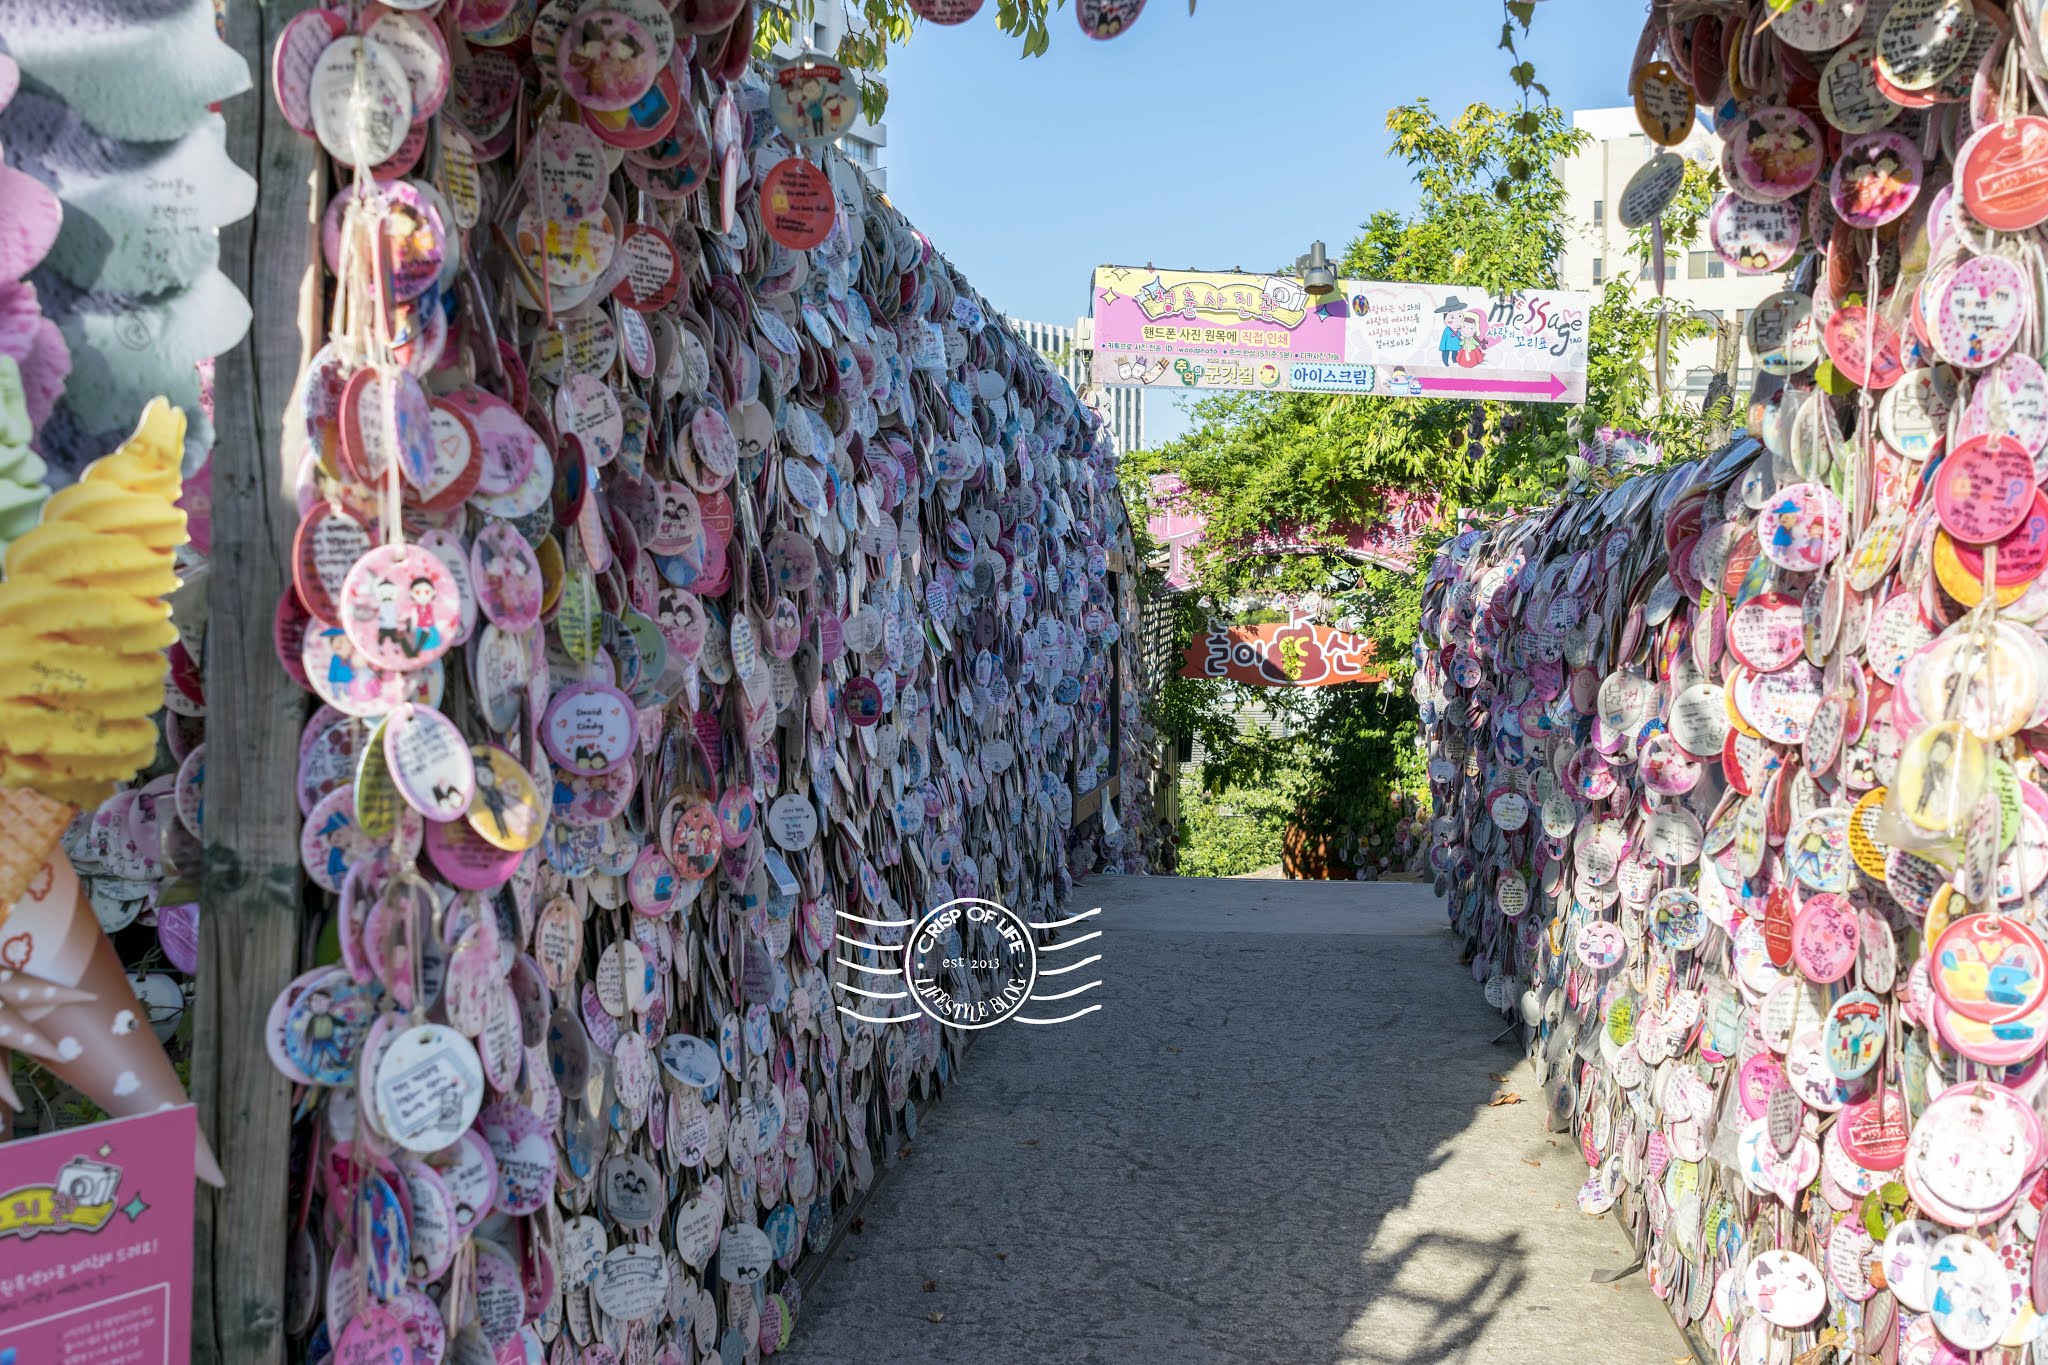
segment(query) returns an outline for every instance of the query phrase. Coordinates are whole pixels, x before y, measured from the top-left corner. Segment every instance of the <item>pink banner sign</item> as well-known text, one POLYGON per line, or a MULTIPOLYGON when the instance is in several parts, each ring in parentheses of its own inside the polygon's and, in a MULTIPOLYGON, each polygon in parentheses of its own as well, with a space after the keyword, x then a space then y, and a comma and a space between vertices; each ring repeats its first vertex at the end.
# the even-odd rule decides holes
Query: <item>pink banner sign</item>
POLYGON ((1148 520, 1147 530, 1153 540, 1166 548, 1168 555, 1166 578, 1167 585, 1177 590, 1189 588, 1194 583, 1194 555, 1208 519, 1196 510, 1179 475, 1167 473, 1150 475, 1153 513, 1148 520))
POLYGON ((1583 292, 1526 290, 1495 297, 1469 287, 1343 280, 1331 294, 1312 298, 1294 277, 1105 266, 1096 271, 1093 292, 1094 361, 1091 375, 1096 385, 1338 393, 1387 397, 1578 403, 1585 399, 1590 295, 1583 292))
MULTIPOLYGON (((1276 555, 1339 551, 1397 570, 1411 570, 1417 565, 1416 538, 1440 521, 1442 504, 1435 494, 1384 488, 1369 496, 1385 518, 1370 526, 1341 524, 1322 534, 1298 527, 1283 527, 1244 545, 1243 554, 1276 555)), ((1178 474, 1166 473, 1150 475, 1152 511, 1147 527, 1150 537, 1168 551, 1166 583, 1176 590, 1189 588, 1195 582, 1195 558, 1208 523, 1178 474)))
POLYGON ((189 1361, 193 1263, 196 1109, 186 1106, 0 1144, 0 1365, 184 1365, 189 1361))

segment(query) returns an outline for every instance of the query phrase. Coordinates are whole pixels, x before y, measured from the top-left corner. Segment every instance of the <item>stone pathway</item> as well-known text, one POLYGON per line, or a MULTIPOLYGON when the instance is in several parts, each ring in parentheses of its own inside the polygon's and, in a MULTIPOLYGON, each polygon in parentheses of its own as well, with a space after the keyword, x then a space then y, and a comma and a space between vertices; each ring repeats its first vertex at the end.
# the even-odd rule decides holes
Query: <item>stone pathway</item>
POLYGON ((1511 1046, 1488 1043, 1501 1026, 1463 967, 1429 887, 1399 884, 1098 877, 1084 884, 1076 906, 1102 905, 1100 1012, 1058 1027, 1000 1026, 983 1037, 806 1302, 788 1365, 937 1365, 965 1360, 1090 1365, 1662 1365, 1691 1357, 1640 1275, 1608 1287, 1587 1278, 1628 1262, 1627 1240, 1613 1221, 1586 1219, 1572 1204, 1585 1166, 1564 1137, 1545 1133, 1539 1094, 1511 1046), (1502 1092, 1526 1095, 1523 1104, 1489 1104, 1502 1092))

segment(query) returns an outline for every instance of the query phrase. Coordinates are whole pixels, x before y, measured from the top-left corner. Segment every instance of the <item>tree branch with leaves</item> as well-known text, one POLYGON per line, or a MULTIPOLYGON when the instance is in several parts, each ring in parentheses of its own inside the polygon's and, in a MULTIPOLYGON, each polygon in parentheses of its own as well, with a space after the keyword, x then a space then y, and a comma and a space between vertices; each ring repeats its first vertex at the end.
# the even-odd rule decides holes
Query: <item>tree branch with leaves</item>
MULTIPOLYGON (((1588 397, 1581 407, 1301 393, 1216 393, 1195 402, 1196 427, 1185 437, 1127 460, 1127 484, 1142 501, 1152 472, 1177 472, 1207 523, 1186 615, 1188 635, 1208 621, 1239 622, 1249 606, 1284 598, 1316 601, 1322 618, 1375 639, 1377 661, 1393 674, 1392 696, 1358 687, 1259 690, 1256 697, 1281 717, 1286 737, 1243 739, 1211 751, 1211 782, 1287 786, 1304 828, 1354 843, 1361 836, 1387 837, 1402 818, 1402 784, 1418 781, 1406 743, 1388 739, 1409 722, 1396 691, 1411 673, 1420 611, 1420 576, 1323 550, 1275 556, 1249 549, 1283 529, 1293 544, 1334 528, 1384 523, 1392 492, 1435 494, 1444 509, 1467 508, 1484 518, 1540 501, 1566 486, 1583 439, 1606 426, 1647 431, 1669 459, 1701 453, 1707 428, 1696 408, 1659 393, 1646 363, 1657 341, 1659 309, 1630 278, 1615 278, 1597 299, 1589 323, 1588 397)), ((1572 229, 1559 165, 1589 140, 1550 105, 1505 110, 1478 103, 1446 120, 1425 99, 1389 112, 1390 151, 1409 166, 1419 193, 1414 213, 1377 212, 1362 225, 1338 265, 1341 277, 1466 287, 1494 295, 1556 287, 1572 229)), ((1255 694, 1234 684, 1174 679, 1166 687, 1157 720, 1169 732, 1226 735, 1231 713, 1255 694)), ((1712 191, 1711 172, 1691 176, 1666 221, 1667 241, 1691 242, 1712 191)), ((1414 546, 1421 566, 1452 528, 1445 523, 1414 546)), ((1688 314, 1666 322, 1673 339, 1704 330, 1688 314)))
MULTIPOLYGON (((886 69, 891 46, 907 40, 920 20, 911 0, 822 0, 842 7, 848 23, 833 60, 857 75, 864 115, 871 123, 882 120, 890 93, 880 73, 886 69)), ((1066 7, 1067 0, 996 0, 994 18, 1000 31, 1021 39, 1021 58, 1043 56, 1050 48, 1049 18, 1066 7)), ((777 44, 791 43, 799 25, 814 23, 821 0, 768 0, 759 10, 755 35, 755 56, 767 60, 777 44)), ((1189 0, 1189 15, 1196 13, 1196 0, 1189 0)))

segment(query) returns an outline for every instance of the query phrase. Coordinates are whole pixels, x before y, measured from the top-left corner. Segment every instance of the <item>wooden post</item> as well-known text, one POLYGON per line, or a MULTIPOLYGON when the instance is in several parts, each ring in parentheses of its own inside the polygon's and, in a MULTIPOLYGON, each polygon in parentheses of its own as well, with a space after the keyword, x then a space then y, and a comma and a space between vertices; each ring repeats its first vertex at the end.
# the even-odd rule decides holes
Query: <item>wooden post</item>
POLYGON ((208 708, 200 952, 191 1084, 203 1131, 228 1176, 224 1191, 201 1190, 197 1216, 193 1359, 206 1365, 276 1365, 285 1357, 284 1292, 291 1127, 290 1086, 269 1060, 263 1035, 268 1005, 296 973, 301 926, 300 816, 295 793, 297 744, 306 704, 276 662, 272 639, 274 611, 289 581, 295 516, 290 465, 297 458, 282 421, 318 319, 317 190, 312 144, 283 121, 270 86, 270 51, 283 24, 306 6, 304 0, 228 0, 226 41, 245 57, 259 87, 225 104, 228 154, 259 181, 256 213, 221 232, 221 268, 248 297, 254 314, 250 335, 216 365, 212 479, 213 549, 205 671, 208 708))

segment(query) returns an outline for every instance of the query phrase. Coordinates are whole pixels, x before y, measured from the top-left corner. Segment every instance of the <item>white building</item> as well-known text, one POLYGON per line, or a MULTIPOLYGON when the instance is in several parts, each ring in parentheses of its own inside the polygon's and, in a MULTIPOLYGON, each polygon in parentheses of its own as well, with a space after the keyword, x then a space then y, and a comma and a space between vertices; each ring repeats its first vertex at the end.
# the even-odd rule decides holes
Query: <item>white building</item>
MULTIPOLYGON (((1632 175, 1659 151, 1642 132, 1631 107, 1576 111, 1573 124, 1593 139, 1559 167, 1572 226, 1561 266, 1562 287, 1600 292, 1608 280, 1625 272, 1634 275, 1639 300, 1656 297, 1651 263, 1633 254, 1632 233, 1617 221, 1622 194, 1632 175)), ((1779 275, 1740 275, 1706 244, 1704 223, 1699 241, 1685 248, 1667 244, 1665 295, 1675 307, 1745 330, 1751 308, 1784 285, 1779 275)), ((1714 372, 1715 342, 1710 338, 1682 342, 1673 348, 1669 382, 1695 401, 1703 397, 1714 372)), ((1698 124, 1691 139, 1674 151, 1711 166, 1717 162, 1718 139, 1698 124)), ((1754 359, 1744 338, 1734 381, 1737 397, 1747 393, 1754 375, 1754 359)))
POLYGON ((1144 389, 1136 386, 1095 387, 1089 380, 1092 357, 1092 319, 1079 319, 1073 328, 1009 317, 1008 321, 1021 340, 1045 357, 1069 382, 1083 401, 1103 416, 1111 431, 1119 454, 1145 449, 1144 389))
MULTIPOLYGON (((836 3, 819 3, 814 20, 797 19, 794 43, 778 43, 773 51, 780 58, 795 57, 808 50, 835 56, 847 26, 843 7, 836 3)), ((863 172, 876 191, 887 192, 887 171, 881 163, 887 140, 886 124, 870 124, 863 115, 835 143, 863 172)))

